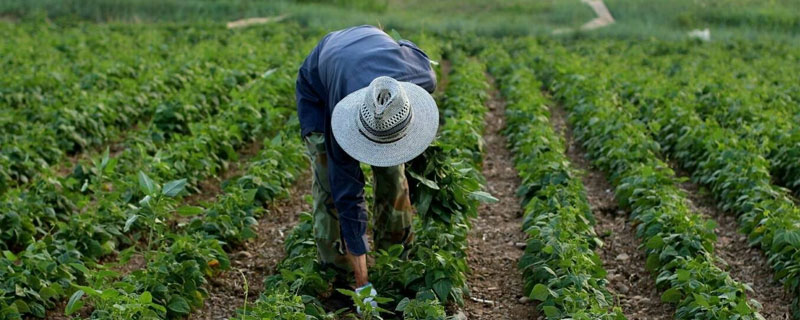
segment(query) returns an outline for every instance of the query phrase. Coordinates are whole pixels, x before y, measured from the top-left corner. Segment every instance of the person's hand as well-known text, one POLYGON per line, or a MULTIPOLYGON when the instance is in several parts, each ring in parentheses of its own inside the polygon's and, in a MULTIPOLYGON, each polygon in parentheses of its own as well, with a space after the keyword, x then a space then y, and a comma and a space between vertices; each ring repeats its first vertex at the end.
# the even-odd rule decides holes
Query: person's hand
MULTIPOLYGON (((371 283, 367 283, 367 284, 356 289, 355 291, 358 297, 363 297, 363 305, 369 305, 373 308, 377 308, 378 305, 374 298, 377 297, 377 291, 373 287, 371 283), (361 293, 367 290, 369 290, 369 294, 365 296, 361 293)), ((362 315, 361 307, 357 305, 357 311, 358 315, 362 315)))

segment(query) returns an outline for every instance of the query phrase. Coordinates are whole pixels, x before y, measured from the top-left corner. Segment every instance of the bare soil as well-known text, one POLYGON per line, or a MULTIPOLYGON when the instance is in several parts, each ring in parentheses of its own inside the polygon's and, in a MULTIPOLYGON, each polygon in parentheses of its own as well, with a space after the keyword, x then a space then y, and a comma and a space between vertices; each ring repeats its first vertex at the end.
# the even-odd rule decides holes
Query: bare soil
POLYGON ((602 172, 592 167, 580 143, 575 140, 567 123, 567 116, 563 107, 554 105, 551 109, 551 121, 556 131, 561 133, 566 139, 567 155, 573 167, 582 171, 581 177, 594 215, 597 221, 594 229, 604 242, 604 246, 599 248, 598 252, 608 273, 607 278, 609 282, 608 289, 616 295, 625 315, 632 320, 637 319, 648 320, 671 319, 675 311, 671 305, 661 302, 659 292, 655 286, 655 279, 645 268, 646 257, 643 250, 639 250, 640 241, 635 235, 635 226, 630 223, 626 217, 626 213, 618 208, 612 187, 602 172))
POLYGON ((469 249, 468 264, 473 270, 468 279, 472 297, 465 301, 464 312, 469 319, 536 319, 538 314, 533 303, 524 298, 524 283, 517 264, 522 255, 526 237, 522 229, 522 211, 519 198, 515 194, 520 182, 507 146, 506 138, 500 132, 505 126, 505 102, 495 89, 488 103, 489 111, 486 115, 486 131, 484 135, 486 149, 482 172, 487 180, 488 191, 500 201, 493 204, 484 204, 479 207, 479 216, 473 223, 473 227, 469 235, 469 249))
MULTIPOLYGON (((783 285, 772 279, 774 275, 762 251, 748 245, 746 235, 738 231, 738 224, 733 213, 725 212, 716 207, 713 199, 707 190, 688 180, 679 185, 687 194, 694 211, 703 214, 706 218, 713 219, 717 224, 715 231, 718 237, 714 247, 716 256, 724 260, 724 265, 717 263, 717 265, 729 272, 732 278, 749 285, 753 290, 748 296, 757 301, 763 306, 761 313, 766 319, 774 320, 791 319, 791 295, 784 290, 783 285)), ((680 176, 688 175, 680 170, 675 171, 680 176)))

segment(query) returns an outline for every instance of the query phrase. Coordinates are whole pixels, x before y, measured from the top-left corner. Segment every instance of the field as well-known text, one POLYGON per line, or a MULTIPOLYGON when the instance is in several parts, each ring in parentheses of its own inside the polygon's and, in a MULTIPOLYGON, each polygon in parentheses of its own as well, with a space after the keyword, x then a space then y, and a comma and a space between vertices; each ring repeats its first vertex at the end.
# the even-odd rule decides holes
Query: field
POLYGON ((578 28, 595 14, 579 1, 514 0, 500 1, 294 1, 10 0, 0 4, 0 63, 4 70, 0 90, 0 319, 637 319, 800 319, 800 45, 800 7, 795 1, 732 0, 726 5, 711 1, 605 1, 616 23, 597 30, 553 31, 578 28), (437 63, 438 87, 434 94, 442 116, 435 144, 405 166, 415 215, 415 244, 404 259, 402 245, 369 254, 370 279, 379 294, 380 307, 357 315, 354 308, 337 309, 332 299, 335 274, 318 264, 311 214, 311 174, 296 115, 294 88, 299 65, 320 38, 333 29, 364 23, 379 25, 391 35, 413 40, 437 63), (240 28, 226 28, 228 21, 250 17, 272 17, 272 21, 240 28), (688 30, 710 28, 711 41, 687 37, 688 30))

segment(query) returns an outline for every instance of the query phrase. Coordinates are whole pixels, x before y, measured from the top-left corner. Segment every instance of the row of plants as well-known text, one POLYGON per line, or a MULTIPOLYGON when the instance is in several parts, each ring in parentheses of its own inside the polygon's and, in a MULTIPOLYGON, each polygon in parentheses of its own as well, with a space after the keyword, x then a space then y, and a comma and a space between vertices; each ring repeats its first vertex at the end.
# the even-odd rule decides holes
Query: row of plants
MULTIPOLYGON (((713 118, 702 119, 697 112, 704 100, 676 93, 683 88, 679 86, 668 86, 661 89, 668 94, 656 96, 644 93, 640 102, 628 107, 639 113, 639 118, 646 123, 652 134, 664 147, 664 151, 677 160, 681 166, 690 172, 694 180, 710 189, 720 208, 735 213, 743 232, 748 235, 749 243, 763 249, 775 273, 775 279, 782 282, 794 296, 793 305, 793 318, 800 318, 800 310, 797 306, 800 289, 800 231, 800 211, 788 191, 772 184, 774 178, 770 174, 770 161, 764 157, 764 146, 751 134, 740 134, 748 128, 725 128, 713 118)), ((645 81, 642 86, 654 85, 645 81)))
POLYGON ((267 69, 261 70, 257 67, 285 55, 283 44, 290 32, 282 29, 264 34, 257 32, 230 34, 226 31, 210 29, 202 32, 208 39, 193 42, 179 41, 173 46, 146 46, 149 50, 126 50, 126 52, 144 52, 133 63, 142 60, 134 69, 122 72, 113 79, 119 86, 108 88, 74 89, 79 85, 70 83, 57 90, 69 98, 52 105, 35 104, 41 108, 25 108, 10 112, 0 118, 6 133, 0 140, 3 147, 0 155, 0 191, 21 183, 26 183, 43 170, 69 164, 65 156, 79 152, 89 147, 102 145, 118 137, 129 128, 142 125, 139 121, 146 120, 150 129, 138 134, 142 136, 155 135, 167 140, 172 134, 187 132, 189 123, 215 115, 220 105, 230 102, 230 93, 262 75, 267 69), (266 37, 268 50, 232 45, 238 43, 250 43, 254 46, 261 37, 266 37))
MULTIPOLYGON (((280 121, 282 115, 272 116, 271 106, 285 106, 291 104, 292 75, 293 71, 290 67, 269 69, 273 72, 262 74, 252 71, 253 79, 230 90, 225 102, 214 108, 216 114, 213 118, 191 119, 189 112, 175 111, 186 123, 179 121, 164 121, 164 125, 152 118, 147 129, 128 137, 122 145, 122 151, 115 155, 98 155, 86 161, 79 161, 70 174, 64 177, 54 171, 44 174, 29 185, 13 189, 2 197, 2 203, 6 209, 0 216, 0 221, 6 221, 15 227, 0 232, 0 238, 6 248, 23 247, 49 228, 53 221, 63 220, 84 203, 91 203, 97 198, 106 198, 105 193, 113 193, 123 188, 113 188, 113 180, 120 180, 127 175, 134 175, 140 170, 159 170, 158 179, 163 175, 168 179, 187 174, 191 177, 190 186, 194 189, 195 182, 206 173, 211 174, 226 166, 229 161, 236 159, 235 147, 243 145, 253 137, 283 125, 280 121), (203 154, 201 149, 214 144, 225 144, 213 147, 216 151, 203 154), (166 126, 186 128, 179 130, 165 129, 166 126), (95 181, 102 178, 109 181, 95 181)), ((282 65, 275 56, 286 58, 290 49, 284 45, 277 45, 272 49, 255 55, 251 59, 270 64, 260 67, 266 69, 282 65)), ((289 42, 297 39, 287 39, 287 34, 280 32, 274 37, 289 42)))
MULTIPOLYGON (((796 67, 783 64, 784 60, 768 56, 763 59, 754 59, 745 54, 740 58, 712 47, 661 53, 655 56, 647 55, 648 50, 639 46, 625 45, 629 52, 643 52, 641 62, 635 63, 641 58, 621 59, 611 54, 598 54, 592 50, 585 51, 605 64, 624 65, 612 87, 622 91, 622 98, 629 102, 623 105, 645 122, 652 135, 663 147, 663 151, 677 160, 678 164, 689 172, 694 180, 710 189, 720 208, 736 214, 743 232, 748 235, 750 244, 763 248, 775 273, 775 279, 782 282, 794 296, 793 317, 800 318, 797 306, 798 281, 798 231, 797 222, 800 217, 800 210, 788 191, 773 184, 777 181, 791 187, 793 167, 797 166, 797 122, 791 119, 797 119, 796 84, 785 81, 789 75, 796 74, 796 67), (692 62, 699 57, 704 63, 692 62), (667 72, 672 68, 681 72, 667 72)), ((620 47, 612 42, 608 48, 620 47)))
POLYGON ((545 50, 537 44, 533 44, 519 53, 521 59, 527 59, 545 82, 547 87, 566 108, 576 137, 587 151, 594 165, 607 173, 621 207, 630 211, 639 238, 647 254, 646 268, 655 274, 657 286, 663 289, 662 300, 676 305, 675 319, 764 319, 758 312, 760 306, 757 301, 747 299, 748 286, 731 278, 729 274, 714 264, 722 261, 713 255, 713 245, 716 240, 714 223, 691 211, 685 193, 676 186, 678 180, 670 167, 659 158, 661 150, 659 144, 650 137, 646 126, 635 119, 634 115, 619 97, 613 81, 616 77, 612 70, 626 69, 622 60, 618 65, 591 66, 590 62, 560 48, 545 50))
MULTIPOLYGON (((93 307, 88 319, 169 319, 186 317, 192 310, 201 306, 207 294, 205 285, 207 278, 229 268, 229 262, 226 252, 240 243, 256 236, 252 228, 256 223, 256 218, 268 212, 263 208, 277 199, 288 195, 288 190, 306 165, 301 142, 296 136, 298 125, 288 125, 273 139, 265 140, 264 147, 258 155, 253 158, 242 175, 224 183, 224 193, 204 209, 197 207, 177 207, 161 196, 168 193, 170 182, 161 187, 147 178, 140 180, 140 188, 147 190, 135 211, 157 236, 148 240, 148 246, 135 253, 143 256, 147 266, 122 277, 118 273, 103 271, 92 273, 87 286, 78 286, 66 308, 67 314, 77 311, 87 302, 93 307), (172 226, 162 222, 171 220, 175 215, 192 216, 191 220, 182 225, 172 226), (87 295, 88 299, 81 300, 82 295, 87 295)), ((124 253, 125 258, 133 255, 132 250, 124 253)))
POLYGON ((685 97, 685 106, 693 108, 702 119, 710 118, 726 129, 746 140, 755 140, 760 147, 757 151, 769 161, 769 170, 775 182, 800 193, 800 164, 797 160, 800 155, 800 99, 800 88, 795 80, 800 69, 793 62, 797 56, 797 50, 784 47, 780 45, 768 46, 761 44, 715 43, 699 46, 692 42, 676 43, 653 40, 644 45, 634 45, 618 41, 591 41, 591 43, 574 45, 571 49, 585 55, 590 55, 599 62, 619 65, 619 52, 624 50, 627 66, 637 66, 636 70, 617 80, 621 97, 636 102, 646 97, 667 97, 678 94, 685 97), (645 82, 652 85, 643 86, 645 82))
MULTIPOLYGON (((283 71, 260 78, 233 94, 232 103, 224 105, 217 117, 189 125, 190 133, 175 136, 169 143, 162 144, 146 139, 129 141, 128 148, 116 157, 103 156, 94 159, 90 165, 80 166, 68 177, 49 180, 37 185, 42 187, 22 194, 7 206, 25 210, 7 211, 6 220, 19 223, 9 229, 15 243, 7 246, 5 263, 13 267, 0 271, 7 280, 3 285, 13 290, 5 291, 2 301, 7 305, 30 310, 33 315, 42 316, 44 309, 71 291, 71 284, 84 282, 85 270, 96 267, 97 260, 120 249, 144 241, 153 230, 143 219, 131 211, 145 195, 135 182, 144 174, 160 181, 189 177, 187 186, 194 192, 200 180, 215 175, 225 169, 231 161, 236 161, 238 156, 236 151, 256 139, 266 136, 284 128, 293 108, 287 108, 293 79, 288 66, 283 71), (43 289, 51 293, 44 295, 40 294, 43 289), (24 303, 28 308, 18 307, 24 303)), ((160 223, 174 223, 175 219, 169 220, 159 218, 160 223)))
MULTIPOLYGON (((378 309, 362 302, 362 297, 352 291, 344 290, 361 309, 365 319, 377 319, 392 309, 407 319, 444 319, 446 315, 442 304, 454 302, 460 305, 467 291, 466 274, 469 270, 466 261, 466 240, 471 218, 476 217, 478 201, 491 201, 493 197, 482 191, 483 181, 479 171, 482 147, 483 115, 486 111, 484 103, 487 96, 483 64, 460 53, 451 55, 453 67, 444 99, 439 105, 443 121, 437 141, 419 157, 408 164, 406 172, 411 188, 411 197, 418 214, 414 222, 415 243, 410 249, 399 245, 372 253, 375 263, 370 269, 370 279, 380 294, 378 309)), ((327 292, 334 274, 318 265, 313 239, 311 215, 303 214, 300 223, 287 238, 286 245, 287 256, 278 268, 279 272, 266 280, 266 290, 254 305, 243 306, 239 311, 239 320, 269 319, 278 316, 287 319, 326 319, 336 317, 338 312, 326 312, 316 298, 327 292)), ((422 42, 424 49, 432 45, 422 42)))
POLYGON ((524 214, 523 229, 528 236, 526 250, 519 263, 525 282, 525 293, 532 299, 541 301, 536 307, 549 319, 626 319, 607 287, 606 272, 595 250, 602 242, 594 231, 595 220, 588 202, 583 185, 569 164, 563 141, 551 126, 547 100, 540 91, 541 83, 534 78, 534 72, 525 65, 524 61, 514 61, 504 48, 492 47, 485 52, 485 60, 492 62, 490 69, 498 81, 500 89, 507 102, 507 126, 505 132, 509 139, 517 170, 522 179, 519 194, 523 197, 524 214))
MULTIPOLYGON (((783 59, 766 58, 754 59, 714 46, 698 49, 702 63, 695 62, 698 56, 685 53, 673 53, 659 57, 658 60, 668 60, 670 65, 681 65, 681 72, 669 73, 660 85, 669 88, 686 88, 694 101, 684 105, 693 107, 701 118, 713 118, 724 128, 731 129, 744 139, 752 139, 762 146, 761 154, 770 162, 770 172, 777 182, 797 192, 800 191, 800 164, 797 160, 800 155, 800 126, 797 125, 800 114, 797 97, 792 97, 796 89, 786 88, 797 81, 788 80, 796 77, 798 69, 785 64, 783 59)), ((646 67, 664 71, 666 63, 648 63, 646 67)))

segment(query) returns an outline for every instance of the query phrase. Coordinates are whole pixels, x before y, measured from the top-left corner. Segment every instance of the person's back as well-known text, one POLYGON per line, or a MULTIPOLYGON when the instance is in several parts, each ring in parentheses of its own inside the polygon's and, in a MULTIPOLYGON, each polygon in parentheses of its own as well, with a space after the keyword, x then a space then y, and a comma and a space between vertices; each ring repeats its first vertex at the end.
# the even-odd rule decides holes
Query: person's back
POLYGON ((402 40, 397 42, 382 31, 372 26, 359 26, 332 33, 328 38, 320 53, 320 77, 329 81, 325 84, 330 95, 328 98, 333 104, 348 94, 366 86, 377 76, 388 76, 400 81, 412 82, 432 92, 435 87, 435 83, 430 82, 432 69, 421 67, 429 64, 428 57, 412 43, 402 40))
POLYGON ((359 291, 367 288, 368 281, 365 254, 370 250, 366 235, 368 220, 364 195, 364 180, 360 162, 373 165, 375 200, 373 208, 376 246, 384 250, 394 244, 411 245, 413 238, 412 224, 413 214, 404 167, 404 163, 421 154, 434 139, 438 125, 438 112, 435 102, 429 93, 434 92, 436 79, 427 56, 411 42, 395 40, 379 29, 371 26, 359 26, 330 33, 319 42, 306 59, 298 73, 296 93, 301 133, 307 144, 314 174, 312 187, 313 199, 314 235, 321 264, 341 271, 353 270, 359 291))
POLYGON ((363 25, 332 32, 325 36, 309 55, 303 67, 309 69, 308 79, 311 86, 322 88, 318 90, 325 108, 317 110, 302 106, 298 95, 298 109, 303 137, 310 132, 326 132, 324 124, 314 120, 329 117, 336 103, 349 94, 368 85, 377 76, 388 76, 397 80, 414 83, 432 93, 435 89, 436 83, 435 72, 430 68, 428 56, 413 43, 406 40, 396 41, 383 31, 373 26, 363 25), (313 83, 318 78, 320 83, 313 83))

